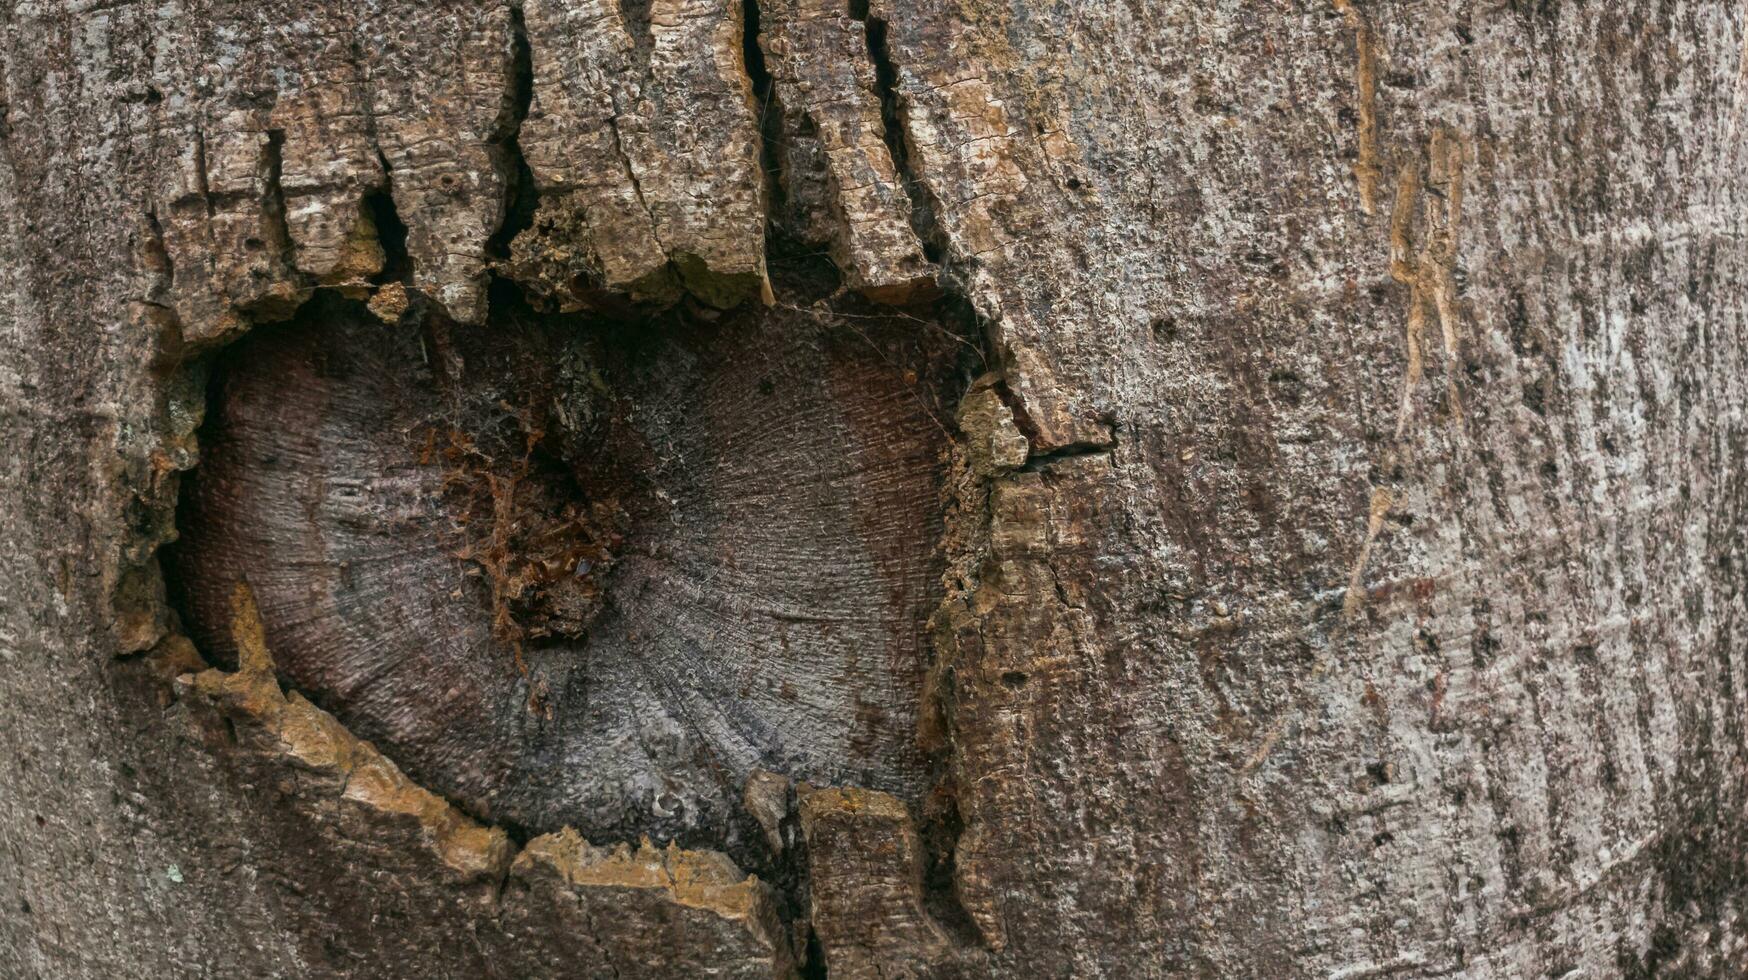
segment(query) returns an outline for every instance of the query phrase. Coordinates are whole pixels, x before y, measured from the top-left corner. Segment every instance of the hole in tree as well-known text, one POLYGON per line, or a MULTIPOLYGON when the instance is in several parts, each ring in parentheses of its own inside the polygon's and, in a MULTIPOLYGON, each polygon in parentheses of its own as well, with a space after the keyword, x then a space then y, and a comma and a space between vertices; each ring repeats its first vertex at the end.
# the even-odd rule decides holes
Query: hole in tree
MULTIPOLYGON (((569 824, 598 841, 652 836, 727 850, 751 866, 761 862, 737 803, 746 774, 760 767, 819 782, 863 785, 918 801, 933 777, 913 738, 927 649, 925 622, 941 598, 940 521, 953 407, 972 347, 944 306, 927 327, 847 297, 834 300, 844 318, 781 305, 697 318, 681 311, 628 319, 538 314, 500 284, 486 324, 381 323, 362 305, 322 291, 291 322, 257 329, 215 359, 199 467, 187 478, 177 519, 182 538, 167 554, 172 589, 192 637, 218 661, 235 663, 227 616, 234 583, 245 578, 256 593, 282 680, 332 712, 422 782, 480 817, 539 833, 569 824)), ((818 269, 785 267, 776 250, 779 295, 818 297, 818 269)))

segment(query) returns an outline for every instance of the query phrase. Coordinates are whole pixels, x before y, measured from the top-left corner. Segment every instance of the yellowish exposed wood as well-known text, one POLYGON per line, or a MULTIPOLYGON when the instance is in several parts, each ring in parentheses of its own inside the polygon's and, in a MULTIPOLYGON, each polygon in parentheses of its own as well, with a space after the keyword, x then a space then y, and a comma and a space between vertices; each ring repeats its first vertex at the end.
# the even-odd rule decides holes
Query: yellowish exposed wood
POLYGON ((1351 0, 1331 0, 1354 34, 1356 50, 1355 82, 1358 100, 1358 154, 1353 168, 1358 185, 1362 208, 1367 215, 1374 214, 1376 209, 1376 185, 1381 172, 1377 139, 1376 86, 1376 56, 1373 33, 1369 24, 1351 0))

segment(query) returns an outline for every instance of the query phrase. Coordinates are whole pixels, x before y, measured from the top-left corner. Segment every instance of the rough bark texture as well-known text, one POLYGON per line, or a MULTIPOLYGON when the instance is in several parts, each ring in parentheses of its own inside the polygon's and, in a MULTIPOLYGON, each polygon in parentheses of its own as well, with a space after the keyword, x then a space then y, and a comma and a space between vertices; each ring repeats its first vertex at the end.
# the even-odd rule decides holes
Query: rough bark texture
POLYGON ((11 2, 0 11, 0 431, 10 449, 0 473, 0 976, 64 978, 330 976, 1740 977, 1748 973, 1748 594, 1748 288, 1748 14, 1722 1, 1250 4, 728 0, 294 3, 11 2))

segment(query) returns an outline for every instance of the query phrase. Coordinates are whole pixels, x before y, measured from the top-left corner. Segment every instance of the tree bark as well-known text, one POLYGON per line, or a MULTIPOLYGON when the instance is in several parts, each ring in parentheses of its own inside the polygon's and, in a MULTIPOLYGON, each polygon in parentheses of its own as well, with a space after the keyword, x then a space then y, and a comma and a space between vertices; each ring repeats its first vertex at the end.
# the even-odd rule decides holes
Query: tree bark
POLYGON ((1724 2, 1300 2, 1236 5, 848 0, 170 1, 9 3, 0 14, 0 323, 5 459, 0 468, 0 974, 9 977, 1737 977, 1748 975, 1748 541, 1748 14, 1724 2))

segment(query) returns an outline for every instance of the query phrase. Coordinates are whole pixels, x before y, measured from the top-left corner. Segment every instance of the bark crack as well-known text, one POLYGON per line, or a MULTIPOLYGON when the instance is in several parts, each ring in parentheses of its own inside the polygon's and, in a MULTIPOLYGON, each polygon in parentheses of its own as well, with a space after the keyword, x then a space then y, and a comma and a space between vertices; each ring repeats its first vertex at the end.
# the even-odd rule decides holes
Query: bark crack
POLYGON ((408 228, 400 217, 393 195, 393 170, 386 158, 378 150, 377 157, 383 173, 383 184, 364 195, 363 206, 369 210, 384 255, 383 266, 371 280, 373 287, 393 283, 406 283, 410 281, 412 261, 407 248, 408 228))
POLYGON ((776 149, 782 140, 781 112, 773 111, 775 102, 774 81, 769 71, 759 39, 762 26, 762 10, 757 0, 743 0, 743 61, 757 105, 761 171, 765 185, 767 224, 770 228, 770 216, 780 210, 782 202, 781 161, 776 149))
POLYGON ((1109 442, 1077 442, 1045 453, 1029 455, 1023 470, 1033 472, 1043 470, 1063 461, 1090 456, 1107 455, 1113 452, 1117 444, 1114 434, 1109 442))
POLYGON ((507 259, 510 254, 510 244, 518 234, 532 225, 539 197, 532 171, 520 147, 519 136, 532 104, 533 90, 532 53, 522 3, 512 3, 509 7, 511 39, 510 62, 503 108, 490 141, 494 163, 504 184, 504 200, 500 226, 486 242, 485 250, 488 258, 507 259))
POLYGON ((210 219, 217 213, 210 182, 206 140, 204 130, 196 126, 194 133, 194 160, 197 191, 201 198, 207 218, 210 219))
POLYGON ((937 218, 936 204, 931 193, 915 171, 910 156, 907 127, 904 122, 904 105, 899 89, 899 75, 888 37, 889 25, 886 19, 870 13, 869 0, 850 0, 850 15, 863 24, 868 55, 875 69, 876 92, 881 104, 881 133, 900 181, 911 204, 909 218, 912 229, 921 243, 927 260, 942 267, 948 239, 937 218))
POLYGON ((275 251, 282 266, 282 272, 293 278, 300 278, 295 261, 295 246, 290 236, 283 187, 283 150, 285 135, 284 129, 269 129, 263 152, 264 190, 262 204, 262 218, 264 230, 271 240, 270 245, 275 251))

